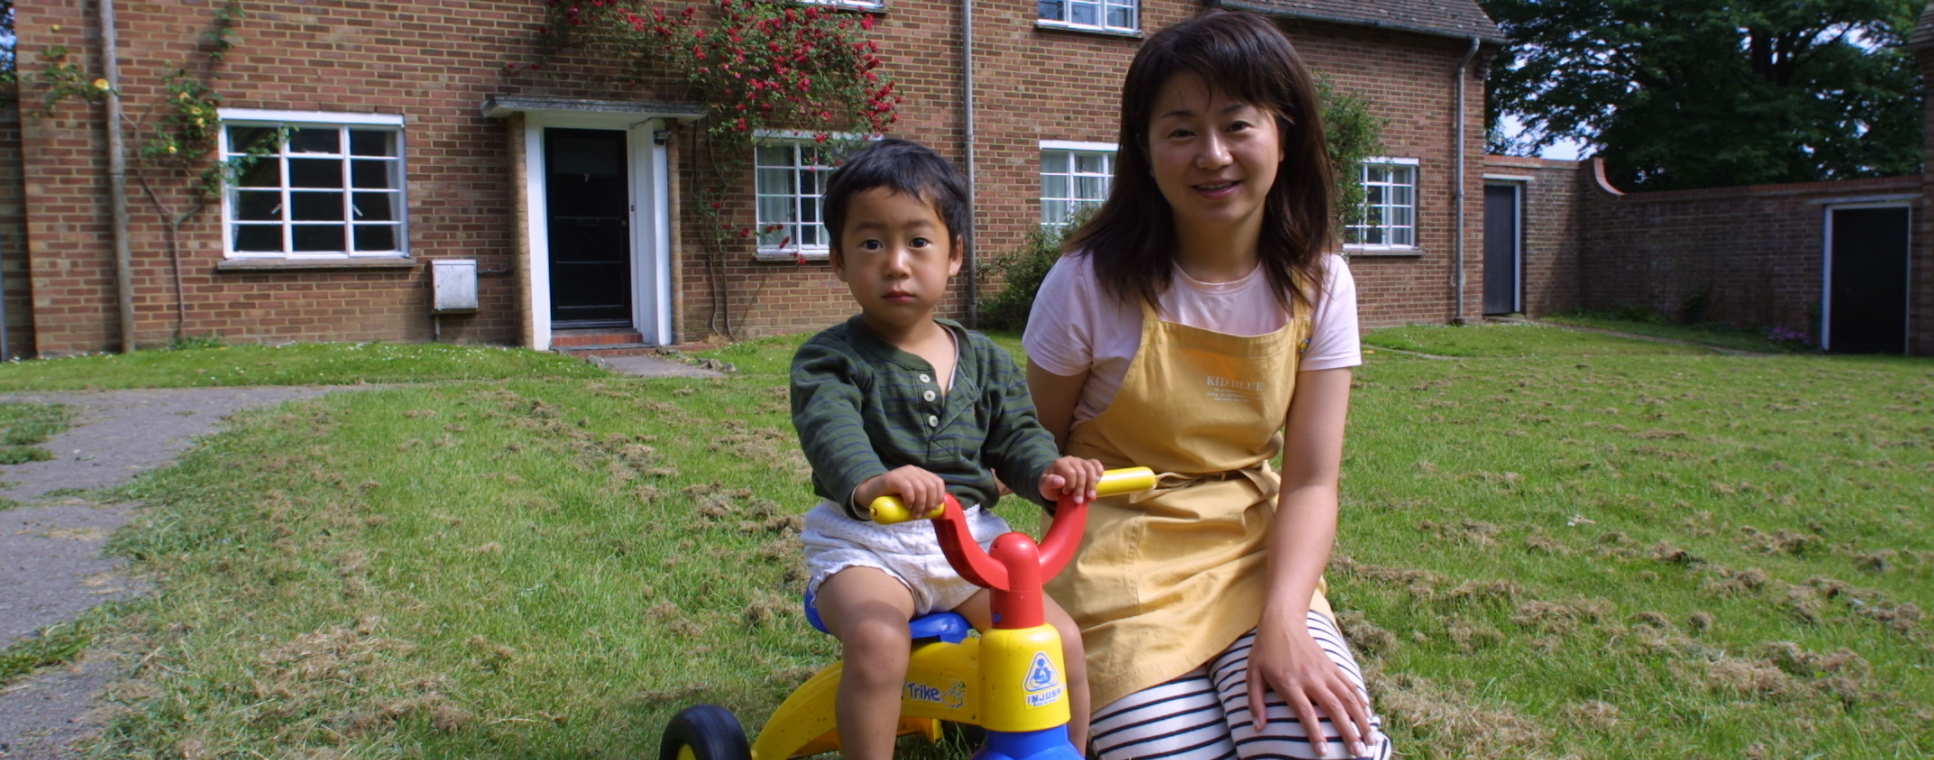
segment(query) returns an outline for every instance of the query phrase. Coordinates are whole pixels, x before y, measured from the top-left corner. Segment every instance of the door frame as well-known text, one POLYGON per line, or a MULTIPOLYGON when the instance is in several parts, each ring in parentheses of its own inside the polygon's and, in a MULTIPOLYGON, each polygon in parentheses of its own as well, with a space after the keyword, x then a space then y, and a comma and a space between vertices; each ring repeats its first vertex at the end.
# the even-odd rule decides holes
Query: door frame
MULTIPOLYGON (((1820 351, 1831 351, 1831 324, 1833 256, 1833 228, 1834 212, 1840 210, 1899 208, 1907 211, 1904 281, 1911 284, 1913 279, 1914 224, 1914 200, 1910 196, 1899 198, 1856 200, 1839 203, 1830 202, 1823 204, 1822 262, 1819 335, 1820 351)), ((1906 290, 1903 306, 1903 325, 1905 338, 1900 353, 1907 354, 1912 341, 1913 305, 1914 288, 1910 286, 1906 290)))
MULTIPOLYGON (((1512 261, 1513 277, 1512 309, 1510 313, 1523 315, 1526 285, 1524 251, 1526 234, 1525 211, 1528 189, 1533 177, 1520 175, 1490 174, 1482 174, 1483 186, 1487 189, 1492 186, 1511 186, 1514 192, 1513 205, 1514 227, 1512 261)), ((1480 294, 1480 305, 1483 299, 1480 294)))
POLYGON ((669 345, 673 340, 670 192, 668 150, 669 124, 666 118, 639 119, 636 114, 618 114, 526 111, 523 132, 525 227, 523 232, 530 259, 530 316, 534 349, 549 349, 552 337, 548 220, 543 135, 546 128, 594 129, 626 132, 632 307, 629 322, 649 345, 669 345))

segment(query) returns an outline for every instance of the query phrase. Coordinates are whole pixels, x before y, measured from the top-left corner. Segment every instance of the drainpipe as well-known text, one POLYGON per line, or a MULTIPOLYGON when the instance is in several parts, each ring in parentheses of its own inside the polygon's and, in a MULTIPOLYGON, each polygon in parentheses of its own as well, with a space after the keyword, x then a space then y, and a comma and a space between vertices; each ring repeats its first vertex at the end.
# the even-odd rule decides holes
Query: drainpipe
POLYGON ((975 246, 975 230, 977 215, 975 211, 976 135, 974 116, 973 29, 974 0, 962 0, 963 43, 962 66, 963 90, 963 119, 965 146, 965 171, 968 217, 964 238, 968 253, 965 259, 965 292, 966 324, 977 328, 978 299, 977 266, 978 251, 975 246))
POLYGON ((125 161, 122 131, 122 108, 119 92, 116 22, 113 0, 100 0, 98 8, 102 47, 103 74, 109 85, 106 95, 106 131, 109 166, 110 198, 113 227, 116 283, 118 294, 122 353, 131 353, 135 347, 133 294, 125 161))
POLYGON ((1455 167, 1454 188, 1455 237, 1453 247, 1454 261, 1452 279, 1455 299, 1453 323, 1464 324, 1464 305, 1466 285, 1464 254, 1466 230, 1465 202, 1467 178, 1465 164, 1466 144, 1465 103, 1465 74, 1467 67, 1479 50, 1480 39, 1475 35, 1470 38, 1469 48, 1457 66, 1455 95, 1456 121, 1455 167))

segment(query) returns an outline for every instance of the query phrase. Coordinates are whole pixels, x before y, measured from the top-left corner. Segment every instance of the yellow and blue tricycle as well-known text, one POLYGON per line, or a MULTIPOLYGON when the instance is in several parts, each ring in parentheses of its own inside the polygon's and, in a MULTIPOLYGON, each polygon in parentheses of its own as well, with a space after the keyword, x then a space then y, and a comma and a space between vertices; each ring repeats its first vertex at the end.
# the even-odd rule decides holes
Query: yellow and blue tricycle
MULTIPOLYGON (((1082 752, 1070 744, 1066 727, 1070 717, 1060 636, 1043 618, 1043 584, 1062 569, 1077 550, 1086 520, 1087 504, 1064 499, 1055 508, 1052 524, 1039 544, 1022 532, 1000 535, 986 552, 971 536, 958 501, 949 495, 942 510, 932 519, 941 548, 952 566, 968 581, 991 591, 993 629, 975 633, 963 617, 951 612, 930 613, 909 623, 914 642, 901 701, 900 732, 939 740, 942 722, 981 727, 987 737, 975 760, 1082 760, 1082 752)), ((834 702, 843 667, 836 662, 812 676, 784 700, 752 743, 733 713, 717 705, 697 705, 678 712, 662 735, 660 760, 783 760, 839 750, 834 702)), ((1096 490, 1102 497, 1152 489, 1156 477, 1146 467, 1106 471, 1096 490)), ((890 524, 911 519, 907 509, 890 495, 871 504, 876 521, 890 524)), ((825 631, 808 596, 805 613, 816 628, 825 631)))

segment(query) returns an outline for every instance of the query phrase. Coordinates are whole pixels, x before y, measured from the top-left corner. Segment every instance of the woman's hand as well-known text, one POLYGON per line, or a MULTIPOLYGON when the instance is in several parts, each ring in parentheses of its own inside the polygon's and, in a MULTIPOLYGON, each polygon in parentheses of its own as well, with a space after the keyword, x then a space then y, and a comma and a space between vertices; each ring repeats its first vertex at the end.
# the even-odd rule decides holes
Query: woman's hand
POLYGON ((1248 662, 1248 698, 1254 728, 1260 731, 1267 719, 1264 688, 1272 689, 1283 699, 1304 728, 1306 736, 1315 740, 1326 735, 1318 719, 1318 709, 1330 718, 1354 757, 1367 755, 1364 742, 1371 734, 1370 710, 1354 686, 1311 636, 1304 619, 1284 620, 1286 616, 1266 614, 1260 623, 1248 662))

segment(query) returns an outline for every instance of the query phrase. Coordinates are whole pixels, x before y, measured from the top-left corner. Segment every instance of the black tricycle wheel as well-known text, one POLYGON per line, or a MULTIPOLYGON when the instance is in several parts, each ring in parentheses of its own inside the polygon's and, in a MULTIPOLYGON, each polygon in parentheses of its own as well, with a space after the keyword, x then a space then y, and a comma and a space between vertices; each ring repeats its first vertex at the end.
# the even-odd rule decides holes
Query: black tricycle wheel
POLYGON ((697 705, 681 710, 669 723, 662 737, 659 760, 750 760, 749 746, 742 726, 729 710, 715 705, 697 705))

